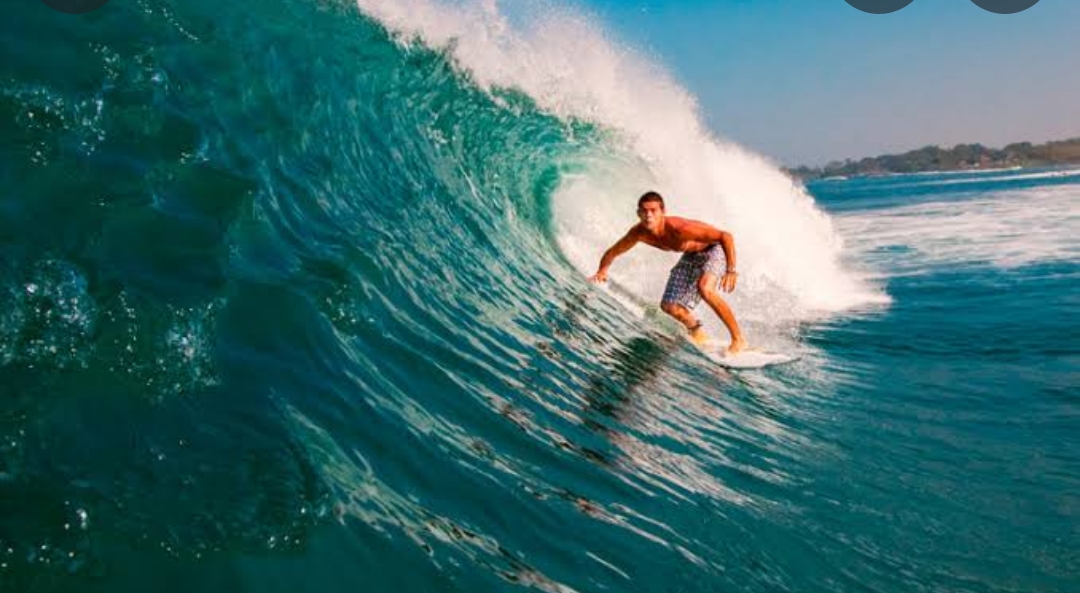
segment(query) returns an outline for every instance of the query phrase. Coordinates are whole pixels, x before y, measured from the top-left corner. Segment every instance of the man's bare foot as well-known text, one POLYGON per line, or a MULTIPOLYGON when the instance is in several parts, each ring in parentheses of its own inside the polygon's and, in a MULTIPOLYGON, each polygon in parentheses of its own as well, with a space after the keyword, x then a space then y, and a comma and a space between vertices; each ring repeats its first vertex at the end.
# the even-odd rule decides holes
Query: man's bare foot
POLYGON ((732 341, 727 350, 727 355, 736 354, 742 351, 747 348, 747 344, 746 339, 740 338, 732 341))
POLYGON ((709 342, 709 337, 700 325, 693 329, 689 330, 689 337, 692 342, 699 347, 705 347, 709 342))

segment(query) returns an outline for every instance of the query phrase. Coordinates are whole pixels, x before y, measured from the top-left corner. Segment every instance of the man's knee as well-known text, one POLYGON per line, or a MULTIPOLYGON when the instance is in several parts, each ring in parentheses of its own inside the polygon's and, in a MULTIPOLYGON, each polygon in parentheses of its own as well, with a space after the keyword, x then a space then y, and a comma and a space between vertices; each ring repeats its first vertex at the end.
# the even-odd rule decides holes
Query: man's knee
POLYGON ((700 295, 704 297, 714 293, 716 289, 716 278, 710 275, 704 276, 697 281, 697 288, 700 295))
POLYGON ((661 302, 661 310, 670 315, 675 317, 679 317, 681 313, 684 308, 676 303, 670 302, 661 302))

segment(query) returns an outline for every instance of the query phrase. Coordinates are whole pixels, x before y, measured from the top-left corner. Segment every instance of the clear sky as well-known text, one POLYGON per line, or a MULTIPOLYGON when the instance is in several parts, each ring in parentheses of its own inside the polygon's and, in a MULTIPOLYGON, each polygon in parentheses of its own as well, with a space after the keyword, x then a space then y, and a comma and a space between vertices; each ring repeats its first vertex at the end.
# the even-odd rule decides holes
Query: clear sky
POLYGON ((577 0, 601 18, 617 37, 658 60, 698 99, 707 124, 718 134, 786 164, 823 164, 831 159, 855 158, 902 151, 930 144, 949 146, 965 141, 1000 146, 1015 141, 1042 141, 1080 136, 1080 0, 1042 0, 1025 12, 1004 16, 984 11, 969 0, 917 0, 900 11, 884 15, 862 14, 842 0, 577 0))

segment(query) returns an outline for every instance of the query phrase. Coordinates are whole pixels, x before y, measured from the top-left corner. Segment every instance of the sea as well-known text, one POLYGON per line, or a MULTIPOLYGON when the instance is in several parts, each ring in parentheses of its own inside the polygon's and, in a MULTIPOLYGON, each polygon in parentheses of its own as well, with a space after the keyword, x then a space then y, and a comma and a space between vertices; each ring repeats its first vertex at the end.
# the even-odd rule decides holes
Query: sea
MULTIPOLYGON (((617 37, 596 14, 556 3, 416 0, 113 0, 95 12, 70 16, 28 0, 9 4, 0 29, 0 590, 21 592, 222 591, 237 592, 675 592, 1076 593, 1080 580, 1080 168, 950 172, 801 182, 706 125, 697 101, 655 57, 617 37), (703 220, 733 233, 740 277, 728 299, 751 344, 798 359, 764 369, 728 370, 694 348, 656 305, 676 255, 639 246, 615 262, 606 287, 587 283, 603 251, 635 222, 636 198, 647 189, 663 193, 669 213, 703 220)), ((716 317, 698 307, 709 333, 728 339, 716 317)))

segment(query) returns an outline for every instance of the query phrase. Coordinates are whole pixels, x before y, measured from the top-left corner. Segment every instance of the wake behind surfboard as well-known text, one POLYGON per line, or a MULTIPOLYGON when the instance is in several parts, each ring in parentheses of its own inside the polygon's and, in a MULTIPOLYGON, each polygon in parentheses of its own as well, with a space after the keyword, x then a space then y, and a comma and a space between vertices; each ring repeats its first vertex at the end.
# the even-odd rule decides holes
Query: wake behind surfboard
MULTIPOLYGON (((733 369, 756 369, 798 361, 799 356, 752 348, 733 355, 726 354, 727 344, 711 340, 705 344, 700 345, 688 340, 714 362, 726 368, 733 369)), ((598 286, 603 291, 617 300, 640 317, 646 317, 649 307, 644 301, 628 289, 610 280, 598 286)), ((665 315, 660 315, 662 319, 667 319, 665 315)))

